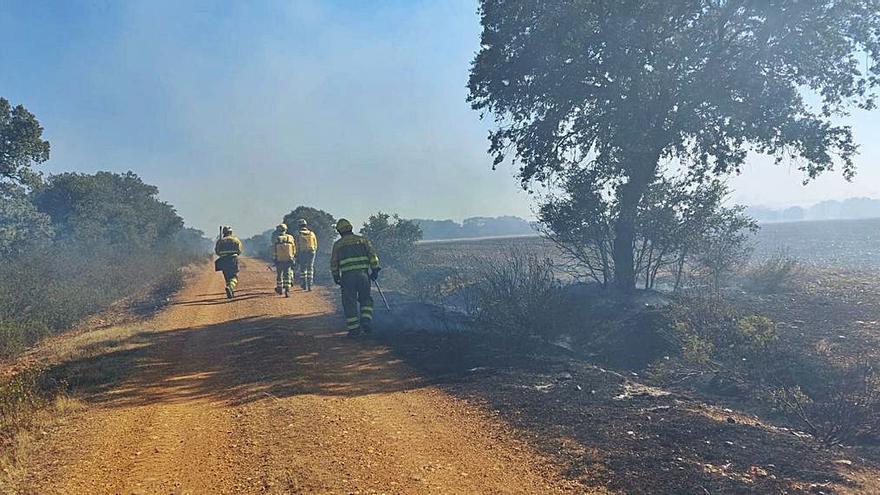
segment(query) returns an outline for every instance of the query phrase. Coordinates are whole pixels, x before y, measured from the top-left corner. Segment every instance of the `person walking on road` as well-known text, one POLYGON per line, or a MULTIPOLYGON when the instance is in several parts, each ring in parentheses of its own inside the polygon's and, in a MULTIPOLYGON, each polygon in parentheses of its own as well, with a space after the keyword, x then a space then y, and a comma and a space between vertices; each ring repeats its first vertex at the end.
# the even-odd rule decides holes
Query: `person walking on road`
POLYGON ((347 219, 340 219, 336 225, 336 229, 342 237, 333 244, 330 265, 334 282, 341 286, 343 309, 349 336, 356 336, 363 332, 368 333, 372 330, 373 308, 373 301, 370 293, 371 281, 377 280, 380 270, 379 259, 371 243, 365 238, 354 234, 352 225, 347 219))
POLYGON ((297 255, 296 260, 300 276, 300 282, 301 286, 304 290, 311 291, 313 282, 315 255, 318 247, 316 235, 308 227, 306 219, 298 219, 298 230, 296 236, 296 243, 297 255))
POLYGON ((297 253, 294 237, 288 233, 288 228, 286 224, 282 223, 277 226, 272 237, 271 255, 272 254, 276 271, 276 283, 275 292, 279 295, 283 293, 285 297, 289 297, 289 293, 293 280, 293 268, 297 253))
POLYGON ((215 263, 215 271, 222 271, 226 285, 225 289, 227 298, 231 300, 234 296, 234 291, 238 281, 238 276, 239 269, 238 256, 242 254, 243 250, 243 243, 234 235, 230 226, 223 226, 221 229, 221 236, 217 241, 215 245, 215 253, 218 257, 215 263))

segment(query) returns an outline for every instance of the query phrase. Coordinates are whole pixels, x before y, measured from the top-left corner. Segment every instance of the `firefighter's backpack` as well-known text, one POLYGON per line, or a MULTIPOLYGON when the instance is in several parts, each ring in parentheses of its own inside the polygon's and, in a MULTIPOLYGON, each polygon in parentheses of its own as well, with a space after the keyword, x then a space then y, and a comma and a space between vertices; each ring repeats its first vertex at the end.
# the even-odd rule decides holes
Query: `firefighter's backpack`
POLYGON ((294 258, 294 244, 290 242, 276 238, 273 246, 274 252, 274 259, 277 261, 292 261, 294 258))

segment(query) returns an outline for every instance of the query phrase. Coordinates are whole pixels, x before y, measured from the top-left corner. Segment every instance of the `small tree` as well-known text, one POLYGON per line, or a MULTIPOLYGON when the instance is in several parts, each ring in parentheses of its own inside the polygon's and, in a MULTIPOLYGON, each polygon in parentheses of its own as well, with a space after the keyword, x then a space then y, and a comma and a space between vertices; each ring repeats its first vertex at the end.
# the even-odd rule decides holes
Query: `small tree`
POLYGON ((391 266, 404 267, 410 263, 416 248, 416 243, 422 239, 422 230, 416 222, 400 218, 398 214, 390 214, 379 212, 370 216, 359 232, 371 241, 384 263, 391 266))
POLYGON ((309 228, 315 233, 318 241, 318 252, 329 252, 333 242, 338 235, 335 229, 336 220, 330 213, 316 208, 305 206, 299 206, 284 216, 283 221, 293 232, 297 227, 297 221, 304 218, 308 223, 309 228))
POLYGON ((755 221, 743 215, 744 207, 738 206, 730 208, 723 208, 708 217, 705 228, 697 238, 694 255, 698 271, 709 283, 712 290, 715 294, 719 293, 724 283, 734 272, 736 268, 745 266, 752 249, 751 240, 758 227, 755 221))
POLYGON ((855 146, 851 129, 834 119, 854 107, 874 109, 874 92, 880 81, 880 11, 877 0, 749 1, 719 0, 580 0, 481 0, 482 43, 470 71, 469 101, 474 109, 495 116, 496 129, 490 134, 490 152, 498 165, 511 153, 520 165, 518 175, 527 190, 534 183, 552 183, 561 174, 584 174, 597 194, 613 194, 616 207, 611 240, 614 280, 622 290, 634 288, 637 274, 635 247, 639 204, 660 173, 661 159, 676 159, 694 184, 740 170, 750 150, 783 159, 796 158, 807 179, 839 165, 846 179, 853 177, 855 146), (810 105, 804 95, 808 92, 819 97, 819 105, 810 105))
POLYGON ((612 228, 614 217, 609 197, 591 186, 593 173, 572 173, 566 174, 560 195, 550 197, 540 208, 538 216, 542 233, 556 244, 567 259, 568 271, 577 276, 582 270, 590 278, 606 286, 613 278, 612 239, 612 228))
MULTIPOLYGON (((754 223, 742 214, 742 208, 726 208, 721 206, 728 189, 718 180, 701 185, 693 185, 685 178, 672 179, 661 176, 650 186, 640 202, 637 212, 634 248, 634 270, 644 288, 653 288, 659 272, 673 272, 677 286, 686 263, 702 255, 707 260, 720 258, 723 254, 729 258, 723 270, 717 263, 719 280, 733 262, 734 252, 739 253, 754 223), (712 257, 707 254, 711 251, 717 256, 712 257)), ((618 221, 620 210, 614 194, 600 192, 593 187, 591 174, 570 173, 561 188, 561 193, 551 197, 540 207, 539 216, 545 236, 554 241, 568 259, 570 271, 577 275, 584 274, 606 286, 613 278, 614 268, 612 225, 618 221)))

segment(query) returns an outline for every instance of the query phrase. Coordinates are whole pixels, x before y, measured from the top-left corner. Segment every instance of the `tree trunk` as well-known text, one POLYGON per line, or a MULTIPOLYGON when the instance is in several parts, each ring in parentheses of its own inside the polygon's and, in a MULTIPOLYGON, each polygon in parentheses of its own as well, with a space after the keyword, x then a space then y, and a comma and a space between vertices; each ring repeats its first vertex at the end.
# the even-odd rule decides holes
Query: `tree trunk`
POLYGON ((660 153, 656 153, 634 153, 631 159, 633 163, 626 167, 630 172, 629 181, 625 184, 621 185, 618 191, 618 203, 619 213, 614 226, 613 256, 614 266, 614 280, 616 288, 623 292, 632 292, 636 287, 636 280, 634 252, 638 206, 648 187, 655 177, 660 153))
POLYGON ((639 200, 634 200, 632 195, 621 192, 620 198, 620 212, 614 227, 613 255, 614 267, 614 279, 616 288, 624 292, 629 292, 635 289, 635 273, 634 250, 636 210, 639 200))

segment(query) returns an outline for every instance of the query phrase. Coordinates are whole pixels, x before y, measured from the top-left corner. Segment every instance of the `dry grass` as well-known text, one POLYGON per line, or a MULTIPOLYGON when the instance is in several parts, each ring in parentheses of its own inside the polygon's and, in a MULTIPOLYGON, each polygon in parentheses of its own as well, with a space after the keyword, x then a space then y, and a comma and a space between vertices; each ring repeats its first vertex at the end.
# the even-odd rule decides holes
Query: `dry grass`
MULTIPOLYGON (((143 325, 143 316, 136 305, 123 302, 86 320, 82 324, 68 332, 46 338, 16 360, 0 364, 0 493, 7 493, 6 486, 13 486, 24 474, 22 466, 26 466, 36 444, 43 432, 66 417, 86 408, 87 404, 77 397, 77 385, 111 381, 125 372, 124 363, 108 356, 132 350, 140 346, 133 337, 137 334, 154 330, 143 325), (96 356, 105 356, 100 367, 79 365, 96 356)), ((185 279, 197 272, 196 267, 189 267, 182 272, 185 279)), ((168 294, 164 291, 155 295, 164 299, 168 294)), ((137 298, 133 303, 142 302, 143 298, 137 298)))
POLYGON ((104 355, 136 348, 136 344, 118 344, 143 331, 138 325, 130 324, 53 338, 34 351, 24 363, 18 363, 19 369, 0 379, 0 493, 6 493, 4 486, 14 486, 23 474, 22 466, 26 466, 37 441, 44 431, 68 416, 86 408, 87 404, 76 396, 76 387, 68 387, 68 381, 74 380, 78 383, 103 383, 122 373, 121 362, 118 366, 109 359, 100 367, 65 367, 62 372, 48 371, 53 364, 86 361, 91 357, 104 355))
POLYGON ((22 425, 2 437, 2 450, 0 450, 0 493, 8 493, 11 486, 15 486, 20 479, 26 474, 24 468, 33 454, 36 442, 45 433, 45 429, 57 423, 59 419, 85 409, 86 405, 80 400, 65 393, 60 393, 49 399, 35 403, 28 408, 20 411, 27 419, 27 426, 22 425))

